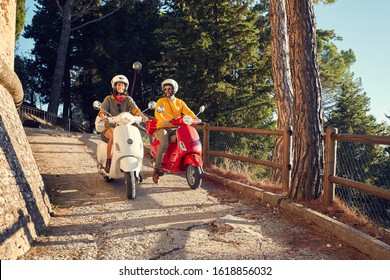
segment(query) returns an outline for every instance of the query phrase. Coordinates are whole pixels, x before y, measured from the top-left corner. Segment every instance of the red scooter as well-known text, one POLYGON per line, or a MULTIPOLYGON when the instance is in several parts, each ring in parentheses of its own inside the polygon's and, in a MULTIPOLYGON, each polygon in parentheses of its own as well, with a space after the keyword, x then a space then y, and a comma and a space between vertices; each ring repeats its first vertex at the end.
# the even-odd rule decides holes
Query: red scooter
MULTIPOLYGON (((203 166, 202 155, 202 147, 198 132, 193 126, 198 124, 202 121, 196 119, 192 119, 190 116, 186 115, 170 121, 170 123, 177 126, 176 135, 171 136, 170 142, 162 161, 161 168, 161 172, 176 173, 186 173, 186 178, 189 185, 192 189, 197 189, 202 183, 203 166)), ((146 132, 151 135, 154 134, 154 139, 150 147, 151 159, 153 164, 155 160, 160 143, 155 134, 156 130, 157 119, 151 119, 146 122, 146 132)), ((156 111, 161 114, 164 110, 164 106, 158 106, 156 111)), ((205 107, 201 105, 198 115, 204 111, 205 107)))

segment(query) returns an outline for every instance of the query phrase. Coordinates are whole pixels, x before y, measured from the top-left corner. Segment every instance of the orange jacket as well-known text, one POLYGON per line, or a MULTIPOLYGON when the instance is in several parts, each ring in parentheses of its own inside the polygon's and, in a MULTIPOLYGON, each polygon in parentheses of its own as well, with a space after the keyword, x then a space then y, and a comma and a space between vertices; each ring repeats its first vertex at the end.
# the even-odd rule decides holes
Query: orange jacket
POLYGON ((163 113, 158 113, 156 109, 154 114, 157 120, 157 128, 168 128, 175 127, 174 125, 166 124, 165 125, 163 121, 170 121, 170 120, 179 118, 182 114, 191 116, 192 118, 196 118, 195 114, 189 108, 185 103, 185 102, 180 99, 175 97, 173 100, 171 100, 165 97, 163 97, 158 100, 156 104, 156 108, 161 105, 165 108, 163 113))

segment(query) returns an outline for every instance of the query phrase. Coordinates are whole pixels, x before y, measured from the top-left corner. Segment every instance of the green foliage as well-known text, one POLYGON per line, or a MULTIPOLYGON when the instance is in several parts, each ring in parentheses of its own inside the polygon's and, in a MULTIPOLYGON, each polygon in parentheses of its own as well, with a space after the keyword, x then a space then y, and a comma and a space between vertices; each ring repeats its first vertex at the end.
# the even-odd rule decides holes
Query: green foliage
POLYGON ((15 57, 15 70, 22 84, 24 92, 24 102, 34 107, 39 107, 42 103, 41 96, 36 92, 39 92, 39 87, 41 83, 38 75, 33 75, 36 65, 34 59, 30 57, 24 57, 17 55, 15 57))
POLYGON ((16 19, 15 36, 15 40, 16 42, 19 38, 22 31, 24 27, 25 21, 26 12, 25 7, 25 0, 17 0, 16 15, 16 19))
MULTIPOLYGON (((156 80, 160 80, 157 63, 160 59, 160 46, 154 31, 160 26, 159 1, 145 1, 133 3, 129 1, 121 9, 112 16, 104 19, 82 29, 75 34, 74 47, 75 51, 73 61, 79 65, 75 72, 75 81, 73 90, 80 99, 81 105, 91 123, 96 115, 91 105, 94 100, 101 100, 112 91, 110 82, 113 76, 120 74, 126 75, 130 82, 129 93, 130 93, 135 72, 132 68, 132 64, 136 61, 140 61, 144 67, 136 77, 136 82, 133 97, 140 108, 146 108, 148 101, 153 100, 159 92, 159 86, 156 80)), ((99 18, 101 14, 91 14, 88 20, 99 18)))
POLYGON ((330 118, 326 125, 338 128, 340 133, 357 134, 373 134, 380 135, 383 129, 382 125, 376 124, 375 116, 369 115, 369 99, 366 95, 366 93, 362 91, 360 81, 353 78, 353 74, 346 74, 343 83, 341 87, 341 91, 338 95, 335 107, 330 116, 330 118))
POLYGON ((331 4, 337 1, 335 0, 313 0, 313 3, 317 4, 320 3, 327 4, 331 4))
POLYGON ((40 96, 44 103, 48 103, 52 76, 53 76, 56 58, 56 52, 58 43, 58 39, 60 35, 61 17, 58 11, 58 9, 54 1, 36 0, 36 12, 32 19, 31 24, 26 26, 23 35, 25 38, 34 40, 34 46, 31 52, 33 59, 29 62, 34 64, 31 67, 31 75, 33 75, 37 83, 34 89, 40 96))
POLYGON ((270 79, 269 50, 261 50, 259 42, 259 30, 257 26, 259 19, 259 12, 254 9, 251 1, 203 1, 202 6, 196 1, 178 1, 167 3, 167 11, 164 15, 164 25, 160 32, 164 49, 164 59, 170 67, 165 69, 165 76, 171 76, 177 80, 181 87, 179 95, 187 101, 192 108, 204 104, 208 107, 203 119, 213 124, 235 126, 260 127, 272 125, 273 101, 270 94, 271 90, 270 79))
POLYGON ((337 37, 334 31, 324 30, 317 30, 317 45, 318 59, 320 70, 320 76, 322 88, 323 103, 325 119, 327 119, 332 111, 337 94, 339 93, 344 82, 344 76, 350 72, 350 67, 355 61, 355 56, 352 50, 344 51, 339 52, 333 41, 341 40, 341 38, 337 37))
MULTIPOLYGON (((354 79, 352 74, 346 74, 340 92, 338 95, 335 107, 326 125, 330 127, 338 127, 339 133, 354 134, 379 135, 390 135, 390 127, 384 123, 377 124, 375 118, 369 114, 369 99, 366 95, 366 93, 362 91, 360 81, 354 79)), ((385 170, 390 170, 390 148, 386 146, 370 144, 339 142, 338 147, 337 158, 341 160, 348 159, 348 162, 344 162, 338 167, 337 176, 360 182, 369 183, 376 186, 389 189, 390 176, 389 172, 382 172, 385 170)), ((348 203, 353 203, 350 201, 366 201, 370 198, 371 204, 375 203, 379 209, 386 209, 390 206, 388 201, 375 197, 368 198, 366 193, 358 192, 354 194, 352 200, 352 193, 345 200, 339 189, 337 194, 341 197, 348 203)), ((374 219, 378 217, 377 213, 371 212, 377 208, 367 208, 364 204, 356 205, 359 212, 369 216, 374 219)))

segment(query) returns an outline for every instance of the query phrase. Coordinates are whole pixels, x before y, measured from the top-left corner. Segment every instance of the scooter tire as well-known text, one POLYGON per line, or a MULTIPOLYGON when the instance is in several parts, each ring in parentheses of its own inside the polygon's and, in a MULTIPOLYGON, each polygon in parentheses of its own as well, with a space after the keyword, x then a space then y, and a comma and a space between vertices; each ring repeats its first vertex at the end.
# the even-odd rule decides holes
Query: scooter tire
POLYGON ((128 199, 134 199, 136 195, 136 185, 135 172, 124 172, 125 178, 124 177, 126 193, 128 199))
POLYGON ((199 188, 202 182, 202 170, 200 166, 187 165, 186 168, 186 176, 187 182, 191 189, 195 189, 199 188))

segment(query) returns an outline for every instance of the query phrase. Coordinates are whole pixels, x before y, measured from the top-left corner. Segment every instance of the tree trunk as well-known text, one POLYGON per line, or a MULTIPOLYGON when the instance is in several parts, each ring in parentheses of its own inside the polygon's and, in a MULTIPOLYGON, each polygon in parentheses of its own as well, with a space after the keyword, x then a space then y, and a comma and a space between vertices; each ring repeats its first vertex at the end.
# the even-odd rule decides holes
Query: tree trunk
POLYGON ((55 70, 53 77, 50 94, 50 98, 48 110, 50 112, 57 114, 59 105, 63 82, 63 78, 67 56, 67 52, 70 38, 71 30, 71 19, 72 5, 69 1, 65 1, 63 12, 63 17, 61 34, 58 46, 55 70))
MULTIPOLYGON (((292 125, 293 91, 291 80, 291 74, 289 62, 289 50, 287 28, 287 21, 285 5, 285 0, 270 0, 270 12, 271 34, 272 71, 273 76, 274 90, 278 113, 278 129, 283 130, 292 125)), ((282 162, 283 140, 280 136, 275 142, 275 147, 273 153, 273 162, 282 162)), ((272 169, 270 175, 271 182, 280 183, 281 181, 281 171, 277 169, 272 169)), ((292 151, 290 156, 293 156, 292 151)))
POLYGON ((294 152, 291 185, 289 197, 293 199, 315 199, 319 197, 322 191, 322 184, 320 176, 323 168, 323 143, 322 139, 323 127, 323 121, 321 101, 321 86, 319 76, 319 70, 316 51, 316 30, 313 4, 312 0, 286 0, 286 5, 288 24, 288 28, 290 51, 290 63, 293 86, 294 98, 293 113, 293 146, 294 152))
POLYGON ((68 61, 66 64, 66 68, 64 74, 64 88, 62 96, 63 96, 63 117, 71 119, 71 83, 70 78, 71 80, 70 73, 70 66, 68 61))

